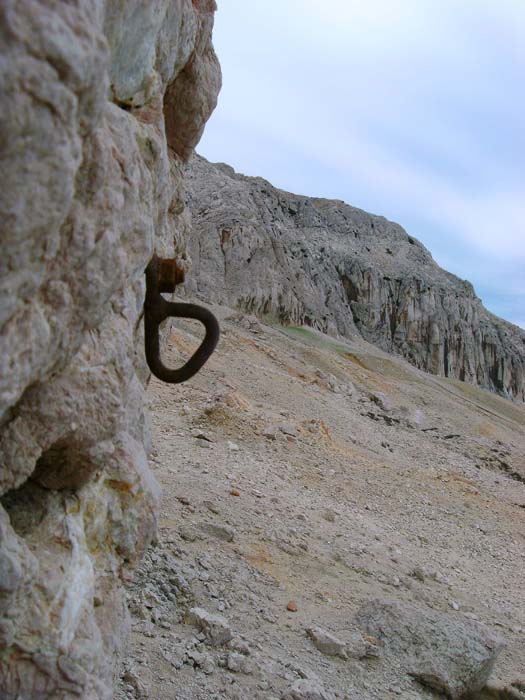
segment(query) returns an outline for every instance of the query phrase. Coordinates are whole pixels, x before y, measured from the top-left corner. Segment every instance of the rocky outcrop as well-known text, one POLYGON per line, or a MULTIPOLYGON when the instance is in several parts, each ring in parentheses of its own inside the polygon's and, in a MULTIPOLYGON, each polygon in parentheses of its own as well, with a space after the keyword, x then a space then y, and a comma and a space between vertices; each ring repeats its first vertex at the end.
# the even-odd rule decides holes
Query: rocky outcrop
POLYGON ((141 316, 144 293, 144 269, 154 250, 166 257, 184 253, 188 224, 182 193, 183 163, 197 143, 220 88, 220 71, 211 43, 214 3, 207 0, 155 0, 151 1, 77 0, 62 4, 48 0, 7 0, 0 9, 0 42, 2 57, 0 151, 2 186, 0 193, 1 250, 0 377, 0 696, 6 700, 85 698, 90 700, 111 698, 115 662, 128 622, 121 583, 155 532, 158 489, 147 467, 149 432, 143 394, 148 375, 144 361, 141 316))
POLYGON ((461 616, 436 611, 430 608, 410 606, 388 599, 372 599, 361 607, 356 617, 356 621, 363 631, 372 636, 384 647, 384 659, 391 668, 396 668, 414 678, 421 684, 452 700, 468 697, 484 688, 499 655, 505 646, 504 641, 485 626, 461 616))
POLYGON ((303 197, 278 190, 266 181, 237 174, 226 164, 212 164, 196 156, 189 171, 189 201, 195 229, 190 248, 194 266, 188 286, 191 293, 286 323, 310 325, 328 333, 350 336, 357 333, 385 350, 398 353, 423 370, 473 383, 518 400, 525 400, 525 331, 487 312, 470 284, 441 269, 421 243, 407 234, 399 225, 338 201, 303 197))

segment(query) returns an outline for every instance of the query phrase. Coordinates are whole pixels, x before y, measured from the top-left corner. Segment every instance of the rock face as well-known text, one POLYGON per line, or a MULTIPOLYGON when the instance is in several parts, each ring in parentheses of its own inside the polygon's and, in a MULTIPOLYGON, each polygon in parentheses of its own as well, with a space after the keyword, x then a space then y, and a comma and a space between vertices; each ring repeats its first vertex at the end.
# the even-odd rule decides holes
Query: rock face
POLYGON ((475 294, 471 284, 439 268, 425 248, 398 225, 335 200, 315 199, 283 192, 262 179, 242 176, 225 164, 212 164, 195 156, 189 174, 189 200, 195 232, 189 247, 194 263, 189 289, 205 298, 287 323, 311 325, 325 332, 347 336, 358 333, 385 350, 403 355, 408 361, 425 371, 470 382, 517 400, 525 400, 525 331, 488 313, 475 294))
POLYGON ((214 3, 207 0, 154 0, 150 1, 76 0, 63 4, 47 0, 6 0, 0 10, 0 43, 2 56, 0 153, 2 180, 0 195, 1 249, 0 376, 0 697, 7 699, 67 698, 110 699, 115 661, 128 620, 120 584, 155 532, 158 491, 147 465, 149 434, 144 408, 144 389, 148 374, 143 356, 141 315, 144 292, 143 270, 155 250, 162 256, 184 253, 189 220, 183 202, 183 163, 193 149, 214 106, 220 85, 220 70, 211 43, 214 3))

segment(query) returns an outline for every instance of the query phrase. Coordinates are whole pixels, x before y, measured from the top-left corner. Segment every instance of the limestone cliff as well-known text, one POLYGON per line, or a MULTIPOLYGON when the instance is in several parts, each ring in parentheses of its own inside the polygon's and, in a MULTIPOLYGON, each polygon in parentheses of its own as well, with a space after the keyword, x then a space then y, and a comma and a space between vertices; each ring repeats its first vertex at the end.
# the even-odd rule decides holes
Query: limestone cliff
POLYGON ((387 351, 399 353, 420 369, 476 384, 517 400, 525 400, 525 331, 487 312, 470 284, 441 269, 421 243, 407 234, 401 226, 338 201, 304 197, 278 190, 265 180, 236 174, 230 166, 210 163, 196 156, 189 171, 189 205, 193 215, 194 233, 190 247, 194 268, 187 288, 205 298, 293 324, 305 324, 333 334, 348 336, 358 333, 387 351))
POLYGON ((141 317, 144 294, 144 269, 155 249, 160 255, 184 254, 188 221, 182 194, 184 161, 191 153, 214 106, 220 85, 220 70, 211 44, 214 0, 69 0, 6 0, 0 7, 1 96, 0 283, 0 570, 0 697, 6 700, 61 699, 110 700, 115 659, 128 624, 121 583, 155 532, 158 489, 147 467, 148 421, 144 409, 144 390, 148 375, 144 359, 141 317))

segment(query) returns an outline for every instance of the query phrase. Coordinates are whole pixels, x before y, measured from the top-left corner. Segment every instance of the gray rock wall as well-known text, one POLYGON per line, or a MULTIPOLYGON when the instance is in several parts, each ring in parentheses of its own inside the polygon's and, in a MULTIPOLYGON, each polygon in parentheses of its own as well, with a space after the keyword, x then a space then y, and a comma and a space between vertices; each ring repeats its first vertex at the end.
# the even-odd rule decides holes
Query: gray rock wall
POLYGON ((200 137, 220 88, 220 70, 210 41, 215 3, 208 0, 70 0, 6 0, 0 6, 0 170, 3 176, 0 197, 0 697, 6 700, 83 698, 89 700, 110 699, 116 658, 127 628, 127 613, 120 584, 155 532, 158 489, 147 467, 149 432, 143 397, 148 374, 144 359, 141 317, 144 294, 144 268, 155 250, 162 256, 184 255, 188 224, 183 198, 183 164, 200 137))
POLYGON ((230 305, 286 323, 310 325, 329 333, 347 336, 357 333, 389 352, 399 353, 422 370, 471 382, 516 400, 525 400, 525 331, 489 313, 477 298, 471 284, 439 268, 423 245, 398 225, 335 200, 309 198, 280 191, 264 180, 237 174, 225 164, 211 164, 196 155, 189 170, 189 206, 192 212, 194 233, 189 247, 194 264, 187 288, 206 299, 230 305))

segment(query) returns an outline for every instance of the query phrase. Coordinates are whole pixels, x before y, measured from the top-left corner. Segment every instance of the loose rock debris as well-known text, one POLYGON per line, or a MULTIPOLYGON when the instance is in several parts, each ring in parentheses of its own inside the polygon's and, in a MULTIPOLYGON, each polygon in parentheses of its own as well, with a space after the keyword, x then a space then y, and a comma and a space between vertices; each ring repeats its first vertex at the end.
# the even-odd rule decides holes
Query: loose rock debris
POLYGON ((479 457, 496 455, 519 473, 525 463, 525 409, 476 389, 476 400, 463 401, 457 384, 426 375, 393 358, 404 369, 395 376, 366 369, 366 363, 380 366, 383 354, 360 340, 347 348, 360 362, 345 362, 328 337, 305 332, 301 341, 288 336, 286 330, 259 324, 255 338, 250 324, 222 320, 227 332, 204 373, 175 391, 152 381, 155 458, 151 465, 164 491, 158 541, 147 555, 128 593, 133 620, 132 640, 116 700, 328 700, 437 700, 474 691, 473 700, 522 700, 525 617, 523 600, 525 486, 479 457), (354 388, 351 393, 336 393, 315 375, 316 367, 354 388), (400 422, 376 421, 360 413, 379 410, 400 422), (312 382, 297 380, 311 369, 312 382), (488 404, 492 415, 489 424, 484 407, 488 404), (454 440, 434 438, 454 434, 454 440))

